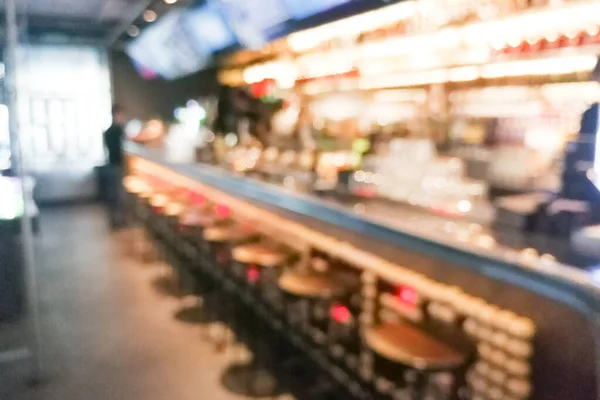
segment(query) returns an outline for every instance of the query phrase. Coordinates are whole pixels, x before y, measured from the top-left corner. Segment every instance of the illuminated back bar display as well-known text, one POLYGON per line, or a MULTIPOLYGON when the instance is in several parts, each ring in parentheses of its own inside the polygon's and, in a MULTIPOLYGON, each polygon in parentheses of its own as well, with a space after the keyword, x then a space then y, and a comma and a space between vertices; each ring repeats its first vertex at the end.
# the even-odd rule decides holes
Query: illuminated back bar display
POLYGON ((500 3, 518 3, 514 2, 456 2, 454 13, 451 6, 443 9, 441 2, 406 2, 288 36, 287 42, 291 50, 300 55, 311 50, 311 55, 301 56, 278 76, 273 76, 268 64, 250 69, 246 78, 250 82, 265 78, 286 78, 283 74, 293 74, 302 78, 313 78, 344 73, 355 67, 361 71, 357 84, 362 88, 414 86, 429 83, 474 81, 479 78, 494 79, 503 77, 565 74, 590 71, 595 65, 596 44, 598 40, 598 23, 596 15, 599 5, 594 1, 571 1, 559 6, 523 11, 501 7, 500 3), (569 58, 556 52, 566 48, 582 49, 569 58), (373 76, 392 73, 393 78, 385 83, 377 81, 373 76), (328 62, 335 59, 345 61, 333 65, 328 62), (335 45, 330 42, 338 40, 346 45, 335 45), (312 71, 305 71, 313 61, 312 71), (523 60, 535 55, 535 60, 523 60), (425 70, 429 73, 414 74, 425 70))
MULTIPOLYGON (((294 107, 301 109, 310 129, 336 143, 317 156, 317 174, 332 185, 339 170, 361 167, 347 182, 354 194, 380 197, 452 215, 464 215, 477 221, 494 222, 496 214, 486 197, 502 193, 560 192, 563 178, 560 172, 570 143, 577 140, 581 115, 590 105, 600 101, 600 84, 591 78, 600 50, 600 1, 439 1, 405 1, 310 29, 293 33, 264 47, 258 52, 242 51, 224 60, 219 80, 228 85, 253 87, 260 94, 263 86, 275 87, 276 95, 293 105, 281 115, 289 126, 298 126, 298 114, 294 107), (359 139, 369 140, 365 157, 356 158, 357 151, 342 143, 359 139)), ((512 211, 528 207, 512 207, 513 200, 500 202, 512 211)), ((541 230, 560 231, 544 226, 541 230)), ((531 201, 533 210, 539 202, 531 201)))

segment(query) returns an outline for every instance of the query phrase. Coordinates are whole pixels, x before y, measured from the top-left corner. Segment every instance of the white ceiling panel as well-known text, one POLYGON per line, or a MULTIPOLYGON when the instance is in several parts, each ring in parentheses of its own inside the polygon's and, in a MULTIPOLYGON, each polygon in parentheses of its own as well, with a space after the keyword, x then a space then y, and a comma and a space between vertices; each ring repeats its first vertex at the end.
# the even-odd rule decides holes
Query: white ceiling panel
POLYGON ((40 17, 53 17, 73 19, 94 20, 118 20, 133 6, 137 3, 137 0, 30 0, 27 2, 19 2, 26 13, 31 16, 40 17))
POLYGON ((110 0, 112 1, 104 0, 105 5, 103 11, 102 18, 109 21, 113 21, 120 20, 126 15, 131 14, 131 10, 135 8, 141 2, 138 0, 110 0))
POLYGON ((103 7, 104 0, 29 0, 26 9, 27 14, 32 16, 47 17, 58 17, 84 19, 89 19, 103 7))

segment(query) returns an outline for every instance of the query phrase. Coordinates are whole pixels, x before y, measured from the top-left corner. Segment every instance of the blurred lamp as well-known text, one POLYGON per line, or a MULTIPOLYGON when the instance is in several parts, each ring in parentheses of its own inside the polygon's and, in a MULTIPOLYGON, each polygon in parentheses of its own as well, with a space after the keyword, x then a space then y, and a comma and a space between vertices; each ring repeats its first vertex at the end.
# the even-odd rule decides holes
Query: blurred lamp
POLYGON ((139 35, 140 31, 140 30, 137 26, 133 25, 127 29, 127 34, 131 37, 136 37, 139 35))
POLYGON ((157 15, 155 11, 151 10, 147 10, 143 13, 143 17, 144 21, 149 22, 153 22, 157 19, 157 15))

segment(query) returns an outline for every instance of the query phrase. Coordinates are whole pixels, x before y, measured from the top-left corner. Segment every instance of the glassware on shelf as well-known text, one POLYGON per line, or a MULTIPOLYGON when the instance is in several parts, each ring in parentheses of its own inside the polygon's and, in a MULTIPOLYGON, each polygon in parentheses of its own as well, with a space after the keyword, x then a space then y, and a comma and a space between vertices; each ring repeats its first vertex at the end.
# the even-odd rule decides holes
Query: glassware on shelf
POLYGON ((369 197, 378 196, 427 208, 439 210, 454 214, 465 214, 471 212, 475 204, 486 201, 487 189, 487 184, 481 181, 465 178, 465 167, 463 161, 457 158, 438 157, 432 141, 424 139, 394 139, 390 144, 390 153, 386 156, 366 156, 363 163, 363 170, 356 171, 351 180, 350 190, 357 194, 369 197))

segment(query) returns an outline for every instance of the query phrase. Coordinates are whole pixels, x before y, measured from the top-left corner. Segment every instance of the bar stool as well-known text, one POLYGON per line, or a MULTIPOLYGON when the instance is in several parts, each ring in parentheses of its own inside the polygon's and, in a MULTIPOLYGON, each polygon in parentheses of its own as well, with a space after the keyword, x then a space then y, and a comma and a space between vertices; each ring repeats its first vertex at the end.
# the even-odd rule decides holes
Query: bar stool
POLYGON ((150 199, 155 193, 154 189, 150 186, 149 186, 139 193, 138 198, 138 202, 137 207, 139 211, 139 215, 143 223, 146 224, 151 211, 151 208, 149 203, 150 199))
POLYGON ((164 209, 162 214, 164 222, 163 223, 163 233, 167 243, 170 245, 171 249, 179 259, 181 261, 183 261, 185 252, 184 239, 179 233, 179 221, 187 206, 183 203, 178 201, 174 201, 167 204, 164 209))
MULTIPOLYGON (((296 346, 308 346, 307 351, 322 360, 327 360, 327 332, 329 324, 329 309, 336 299, 344 295, 347 289, 333 274, 311 270, 306 271, 298 270, 292 270, 283 272, 277 284, 284 294, 287 320, 289 335, 294 337, 299 330, 301 334, 300 343, 295 343, 296 346)), ((310 388, 305 395, 311 398, 337 398, 336 394, 339 389, 332 380, 320 375, 315 376, 312 361, 308 363, 299 363, 293 359, 284 366, 283 377, 284 385, 293 386, 297 376, 302 376, 304 380, 311 382, 310 388), (291 368, 285 368, 291 364, 291 368)))
POLYGON ((203 231, 203 237, 210 261, 216 266, 213 271, 218 277, 231 279, 233 277, 231 269, 231 254, 232 248, 241 243, 257 237, 257 233, 243 229, 243 227, 230 220, 217 220, 210 226, 205 227, 203 231))
POLYGON ((202 297, 207 293, 211 292, 215 287, 215 283, 210 271, 209 261, 207 257, 209 252, 208 247, 208 243, 203 240, 203 233, 205 228, 214 225, 217 221, 216 215, 212 212, 210 207, 206 205, 192 205, 185 208, 185 210, 180 214, 177 225, 178 236, 180 239, 181 251, 185 258, 189 267, 191 273, 194 277, 194 293, 202 297))
POLYGON ((156 289, 166 295, 179 298, 183 297, 186 293, 182 290, 189 281, 183 278, 182 267, 183 260, 175 246, 175 242, 174 233, 170 225, 170 220, 175 218, 172 214, 177 214, 180 210, 179 206, 175 206, 168 195, 164 193, 154 193, 147 201, 150 211, 147 225, 147 229, 153 245, 150 249, 159 260, 164 262, 159 264, 160 270, 160 275, 154 282, 156 289))
MULTIPOLYGON (((208 305, 216 320, 219 319, 227 323, 233 328, 235 328, 235 311, 239 304, 236 304, 236 296, 239 285, 236 285, 231 268, 231 249, 242 242, 250 240, 256 237, 255 233, 245 230, 239 225, 230 220, 221 220, 203 229, 203 238, 208 250, 207 265, 208 274, 214 279, 216 288, 207 299, 208 305)), ((227 335, 223 334, 220 339, 216 341, 218 350, 224 350, 228 344, 227 335)))
POLYGON ((333 299, 343 294, 346 288, 331 275, 322 273, 298 271, 286 271, 280 278, 278 282, 279 288, 288 295, 286 303, 287 309, 286 315, 290 324, 301 328, 306 333, 310 334, 317 343, 324 344, 324 339, 316 338, 310 331, 310 325, 313 324, 325 331, 328 324, 329 311, 329 307, 333 299))
POLYGON ((152 238, 151 229, 151 207, 149 203, 151 198, 154 194, 154 191, 152 187, 148 186, 143 191, 139 193, 136 204, 137 213, 142 229, 140 253, 142 261, 149 262, 154 261, 155 257, 155 253, 150 244, 150 239, 152 238))
MULTIPOLYGON (((190 304, 177 312, 176 318, 188 323, 211 323, 217 319, 209 306, 215 303, 210 300, 218 286, 212 276, 208 272, 208 262, 201 249, 203 242, 203 231, 207 226, 211 226, 217 221, 216 217, 209 206, 205 204, 199 205, 186 205, 182 203, 177 203, 178 217, 170 219, 170 225, 175 221, 173 228, 177 251, 179 255, 182 275, 187 278, 182 290, 189 295, 186 299, 190 299, 190 304)), ((170 214, 167 209, 165 214, 170 214)))
POLYGON ((195 205, 187 208, 180 218, 178 224, 178 229, 181 236, 183 236, 191 247, 188 247, 188 252, 198 252, 194 254, 199 260, 198 266, 207 268, 210 251, 209 243, 204 238, 204 232, 205 228, 215 225, 219 220, 210 206, 206 205, 195 205))
POLYGON ((248 363, 234 364, 227 368, 222 378, 223 385, 231 391, 249 397, 272 397, 280 394, 275 378, 269 373, 266 367, 274 367, 272 351, 277 352, 275 332, 266 328, 265 324, 272 317, 268 310, 274 310, 278 303, 277 279, 280 271, 292 258, 292 254, 281 246, 263 241, 237 246, 232 251, 232 272, 240 285, 240 289, 244 304, 235 315, 235 324, 239 329, 239 334, 246 337, 246 341, 254 354, 253 360, 248 363))
POLYGON ((186 204, 181 202, 177 201, 175 202, 171 202, 165 207, 164 214, 170 226, 175 231, 179 223, 179 220, 186 209, 186 204))
POLYGON ((136 176, 127 176, 123 178, 123 186, 126 195, 125 200, 125 204, 127 216, 127 219, 132 222, 139 222, 140 217, 138 207, 138 199, 143 192, 146 192, 150 189, 147 183, 142 179, 136 176))
POLYGON ((136 176, 128 176, 123 179, 123 185, 125 193, 125 209, 127 225, 134 229, 130 232, 131 247, 134 255, 141 255, 144 241, 143 232, 141 227, 143 220, 142 216, 143 214, 140 205, 140 196, 145 192, 150 193, 150 188, 144 180, 136 176))
POLYGON ((246 285, 250 297, 254 300, 265 302, 272 310, 283 311, 280 293, 277 283, 282 270, 294 258, 290 251, 276 244, 267 242, 263 239, 258 242, 237 246, 232 250, 233 266, 233 272, 237 279, 246 285))
POLYGON ((165 208, 170 203, 170 199, 165 193, 155 193, 149 198, 148 203, 150 208, 149 225, 149 229, 152 240, 153 239, 155 246, 159 252, 159 256, 164 260, 169 261, 168 247, 167 243, 168 229, 164 215, 165 208))
MULTIPOLYGON (((450 398, 456 400, 460 398, 458 392, 460 388, 459 382, 463 382, 466 366, 470 357, 468 353, 454 348, 444 342, 414 326, 407 323, 385 323, 367 330, 364 335, 365 344, 376 354, 384 359, 384 367, 378 371, 385 369, 388 373, 375 371, 376 376, 382 374, 391 380, 403 375, 402 370, 413 370, 416 374, 416 378, 411 387, 411 398, 417 400, 425 399, 429 375, 441 372, 450 372, 454 378, 453 387, 450 388, 450 398), (394 369, 394 364, 400 367, 394 369)), ((437 332, 443 334, 444 328, 441 332, 437 332)))
POLYGON ((157 223, 159 219, 158 217, 163 211, 165 207, 170 201, 169 197, 165 194, 161 192, 155 192, 147 199, 148 215, 149 227, 151 231, 155 234, 159 234, 160 229, 157 223))
POLYGON ((176 272, 180 292, 184 294, 193 294, 194 281, 189 268, 190 262, 185 255, 185 244, 184 240, 178 233, 178 221, 185 209, 185 205, 180 202, 170 202, 165 206, 162 214, 164 219, 164 225, 163 238, 166 244, 168 261, 172 266, 176 272))

